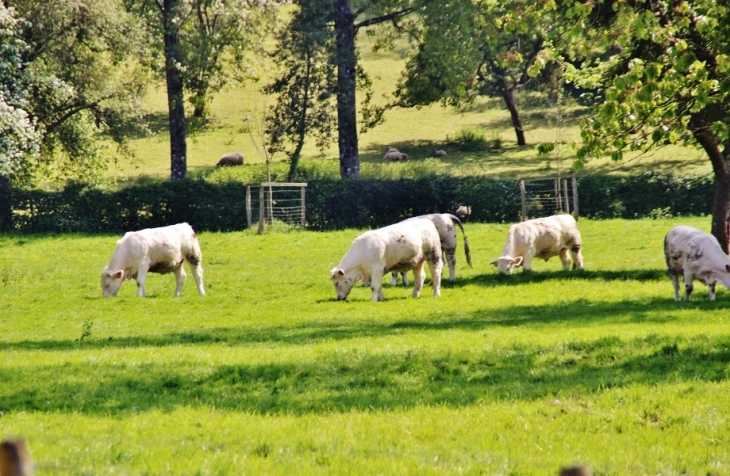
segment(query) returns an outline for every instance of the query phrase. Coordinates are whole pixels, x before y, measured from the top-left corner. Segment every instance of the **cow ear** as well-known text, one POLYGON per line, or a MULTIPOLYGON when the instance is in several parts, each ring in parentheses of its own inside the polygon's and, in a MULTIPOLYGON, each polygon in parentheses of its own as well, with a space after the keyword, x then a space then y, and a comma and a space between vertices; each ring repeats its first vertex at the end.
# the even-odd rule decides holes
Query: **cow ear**
POLYGON ((495 260, 490 263, 490 264, 494 266, 498 266, 498 260, 495 260))
POLYGON ((513 259, 512 262, 514 265, 514 266, 518 267, 522 265, 523 261, 523 257, 521 256, 518 257, 513 259))
POLYGON ((336 274, 340 276, 344 276, 345 274, 344 270, 340 268, 336 270, 336 274))
POLYGON ((124 271, 122 270, 118 270, 116 272, 109 274, 115 279, 119 279, 123 277, 124 271))

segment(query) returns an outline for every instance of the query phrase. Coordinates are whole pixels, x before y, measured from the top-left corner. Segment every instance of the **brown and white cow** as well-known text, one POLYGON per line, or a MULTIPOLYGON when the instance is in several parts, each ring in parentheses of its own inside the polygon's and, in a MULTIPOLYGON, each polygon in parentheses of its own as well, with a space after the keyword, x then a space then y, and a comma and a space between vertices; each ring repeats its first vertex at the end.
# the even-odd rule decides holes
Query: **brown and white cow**
POLYGON ((709 301, 715 300, 715 291, 716 283, 719 282, 730 289, 730 259, 721 248, 717 239, 712 235, 692 227, 680 225, 673 228, 665 235, 664 250, 669 273, 674 289, 674 300, 679 302, 679 275, 683 277, 685 288, 684 300, 689 300, 693 289, 693 280, 697 279, 709 287, 709 301))
POLYGON ((491 263, 496 266, 501 273, 512 274, 516 267, 522 266, 526 270, 531 270, 533 257, 541 258, 547 261, 554 256, 559 256, 565 270, 570 269, 570 253, 573 259, 573 269, 583 269, 583 258, 581 252, 581 238, 575 219, 570 215, 553 215, 553 216, 529 220, 511 226, 507 238, 501 257, 491 263))
MULTIPOLYGON (((441 214, 430 214, 418 216, 410 219, 418 218, 416 219, 425 218, 433 222, 439 234, 442 251, 448 264, 449 270, 449 281, 454 282, 456 278, 456 251, 458 239, 454 224, 455 222, 462 231, 466 259, 469 266, 472 267, 469 243, 462 224, 458 217, 447 213, 441 214)), ((394 272, 391 281, 391 287, 397 284, 397 273, 394 272)), ((403 275, 404 285, 407 285, 407 277, 403 275)))
POLYGON ((330 277, 335 287, 337 298, 342 301, 347 298, 353 286, 359 281, 369 281, 372 293, 371 301, 384 301, 381 279, 385 273, 393 271, 402 272, 414 270, 414 282, 413 297, 419 297, 425 280, 424 263, 428 263, 432 281, 434 296, 439 296, 443 261, 439 236, 435 225, 429 219, 411 219, 378 229, 365 232, 356 238, 348 251, 337 266, 330 273, 330 277))
POLYGON ((203 281, 202 254, 196 235, 191 226, 185 222, 170 226, 146 229, 126 233, 117 243, 113 255, 108 264, 101 274, 101 286, 104 297, 116 296, 124 280, 135 279, 138 287, 137 296, 144 297, 147 272, 164 274, 171 272, 175 274, 177 284, 175 296, 180 296, 186 275, 182 265, 184 260, 190 264, 199 294, 205 295, 203 281))

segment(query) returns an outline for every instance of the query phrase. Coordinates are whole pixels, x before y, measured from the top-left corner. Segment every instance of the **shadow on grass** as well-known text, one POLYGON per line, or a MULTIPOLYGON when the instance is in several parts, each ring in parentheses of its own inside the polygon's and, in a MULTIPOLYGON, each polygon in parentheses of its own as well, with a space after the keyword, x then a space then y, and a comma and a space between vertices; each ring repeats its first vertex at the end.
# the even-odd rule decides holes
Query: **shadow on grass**
POLYGON ((641 281, 639 282, 665 280, 669 283, 667 269, 634 269, 632 270, 587 270, 529 271, 519 270, 511 275, 507 275, 495 272, 476 275, 466 278, 459 278, 456 282, 449 285, 451 287, 457 287, 472 284, 485 287, 538 283, 555 280, 566 281, 641 281))
POLYGON ((25 366, 0 370, 4 384, 0 390, 0 412, 33 411, 117 415, 157 409, 169 412, 179 406, 241 411, 263 414, 298 414, 405 408, 421 405, 465 406, 482 401, 533 400, 552 398, 575 398, 613 388, 687 381, 698 382, 716 382, 729 378, 730 336, 685 338, 651 335, 627 341, 612 336, 590 341, 577 341, 546 347, 509 345, 499 349, 436 353, 425 348, 379 353, 348 349, 309 361, 254 365, 203 365, 199 362, 98 363, 91 362, 50 365, 29 371, 25 366))

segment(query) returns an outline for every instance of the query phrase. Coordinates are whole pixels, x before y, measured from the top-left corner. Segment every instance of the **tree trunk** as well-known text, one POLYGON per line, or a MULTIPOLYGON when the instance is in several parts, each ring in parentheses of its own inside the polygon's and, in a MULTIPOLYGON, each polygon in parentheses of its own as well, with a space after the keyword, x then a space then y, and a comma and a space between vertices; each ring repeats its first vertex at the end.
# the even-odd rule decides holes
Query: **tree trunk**
POLYGON ((349 178, 360 179, 360 167, 358 147, 356 105, 356 64, 354 16, 349 5, 349 0, 335 0, 335 21, 338 77, 337 97, 338 119, 338 142, 339 146, 341 179, 349 178))
POLYGON ((208 113, 207 103, 208 103, 207 95, 207 91, 196 91, 192 100, 193 108, 193 117, 198 118, 202 118, 207 117, 208 113))
POLYGON ((715 191, 713 208, 711 232, 718 240, 724 252, 728 253, 730 246, 728 242, 729 238, 730 216, 730 161, 724 152, 720 148, 710 130, 703 120, 697 116, 693 116, 688 125, 695 138, 706 152, 713 166, 715 191))
POLYGON ((186 126, 184 108, 183 77, 180 69, 181 59, 179 39, 179 28, 175 21, 175 13, 178 7, 179 0, 163 0, 164 49, 166 62, 166 79, 168 99, 169 123, 171 154, 171 178, 174 180, 186 178, 186 126))
POLYGON ((307 50, 306 57, 306 65, 304 79, 304 95, 302 101, 302 107, 297 128, 297 144, 294 152, 291 157, 290 166, 288 174, 288 180, 293 183, 296 179, 296 175, 298 166, 306 135, 307 127, 307 120, 309 101, 309 97, 311 81, 311 72, 312 58, 307 50))
POLYGON ((526 145, 526 142, 523 128, 517 107, 514 99, 512 90, 504 87, 501 87, 502 96, 509 111, 511 116, 511 120, 516 134, 517 142, 518 147, 526 145))
POLYGON ((9 178, 7 177, 0 176, 0 232, 9 231, 12 229, 13 214, 12 213, 11 190, 11 183, 9 178))

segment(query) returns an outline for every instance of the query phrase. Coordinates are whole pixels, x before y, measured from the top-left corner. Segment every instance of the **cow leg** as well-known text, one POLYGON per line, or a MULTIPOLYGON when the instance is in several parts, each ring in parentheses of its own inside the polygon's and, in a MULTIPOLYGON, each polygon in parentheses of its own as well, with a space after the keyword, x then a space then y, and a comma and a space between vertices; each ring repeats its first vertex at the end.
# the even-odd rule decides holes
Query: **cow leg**
POLYGON ((575 245, 571 248, 571 252, 573 259, 573 269, 577 269, 582 270, 584 267, 583 257, 581 251, 581 245, 575 245))
POLYGON ((409 283, 408 281, 407 272, 403 272, 405 273, 401 273, 401 274, 403 281, 404 286, 406 286, 407 287, 409 283))
POLYGON ((370 285, 372 293, 371 301, 384 301, 384 296, 382 288, 382 280, 384 272, 382 266, 374 266, 371 272, 371 280, 370 285))
POLYGON ((674 292, 674 298, 675 302, 680 301, 679 292, 679 273, 675 270, 670 269, 669 271, 669 275, 673 286, 674 292))
POLYGON ((571 260, 570 262, 569 250, 566 248, 560 250, 559 257, 561 261, 563 268, 563 270, 569 270, 570 268, 571 260))
POLYGON ((442 259, 440 255, 434 255, 432 259, 429 262, 429 268, 431 272, 432 283, 433 289, 433 297, 440 297, 441 282, 441 278, 443 271, 444 264, 442 259))
POLYGON ((444 250, 449 269, 449 281, 454 282, 456 278, 456 273, 455 269, 456 263, 456 252, 455 248, 449 248, 444 250))
POLYGON ((685 271, 684 275, 685 287, 685 291, 684 300, 685 300, 689 301, 692 293, 693 291, 693 281, 694 277, 692 273, 685 271))
POLYGON ((146 295, 144 287, 149 267, 149 263, 144 262, 138 265, 138 270, 136 280, 138 288, 136 295, 138 297, 145 297, 146 295))
POLYGON ((396 272, 392 272, 391 275, 391 279, 390 286, 397 286, 398 282, 398 274, 400 274, 396 272))
POLYGON ((174 269, 174 273, 176 278, 176 286, 175 297, 180 297, 186 276, 182 263, 178 267, 174 269))
POLYGON ((190 265, 193 276, 196 283, 199 294, 205 296, 205 292, 203 278, 203 269, 201 261, 202 261, 200 252, 199 247, 196 253, 192 253, 185 257, 190 265))
POLYGON ((414 288, 412 293, 412 297, 417 298, 420 296, 421 290, 425 281, 425 275, 423 271, 424 261, 419 262, 413 269, 414 277, 414 288))
POLYGON ((709 289, 709 299, 710 301, 714 301, 715 299, 715 293, 716 283, 712 282, 714 283, 712 283, 708 285, 709 289))
POLYGON ((534 253, 530 252, 528 252, 523 258, 522 265, 525 271, 527 271, 531 270, 531 267, 532 261, 534 257, 534 253))

